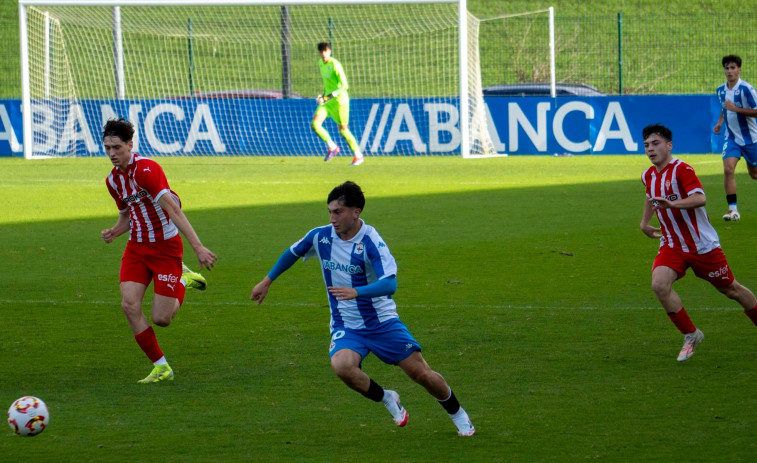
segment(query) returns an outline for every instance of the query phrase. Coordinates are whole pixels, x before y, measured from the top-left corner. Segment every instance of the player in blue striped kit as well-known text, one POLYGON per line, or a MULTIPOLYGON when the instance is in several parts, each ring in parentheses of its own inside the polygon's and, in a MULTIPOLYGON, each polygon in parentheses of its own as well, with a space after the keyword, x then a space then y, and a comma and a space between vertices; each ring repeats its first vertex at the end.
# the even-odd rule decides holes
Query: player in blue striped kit
POLYGON ((722 58, 722 64, 727 81, 717 88, 717 95, 722 108, 718 121, 712 130, 719 135, 723 121, 726 125, 725 140, 723 148, 724 183, 729 211, 722 217, 726 221, 738 221, 740 217, 737 206, 737 187, 734 174, 737 163, 742 156, 746 159, 748 172, 751 178, 757 179, 757 118, 757 93, 752 85, 740 79, 742 59, 735 55, 729 55, 722 58))
POLYGON ((299 259, 318 257, 327 289, 331 315, 331 334, 330 357, 333 370, 345 384, 375 402, 383 402, 398 426, 403 427, 407 423, 408 415, 395 391, 383 389, 361 369, 362 360, 371 352, 385 363, 399 366, 413 380, 422 386, 441 403, 457 427, 459 436, 472 436, 476 432, 467 414, 442 376, 430 368, 421 354, 421 347, 399 318, 392 295, 397 289, 395 260, 378 232, 360 218, 366 200, 358 184, 348 181, 331 190, 327 200, 330 217, 330 225, 312 229, 300 240, 284 251, 266 277, 252 289, 251 299, 260 304, 266 296, 272 282, 299 259))

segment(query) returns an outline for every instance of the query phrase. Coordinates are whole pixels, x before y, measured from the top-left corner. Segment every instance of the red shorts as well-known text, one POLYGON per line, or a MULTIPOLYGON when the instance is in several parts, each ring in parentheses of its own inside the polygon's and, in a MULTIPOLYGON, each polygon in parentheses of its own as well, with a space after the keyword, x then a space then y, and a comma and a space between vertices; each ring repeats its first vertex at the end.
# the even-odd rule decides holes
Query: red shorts
POLYGON ((184 297, 185 287, 180 281, 182 273, 183 244, 181 237, 178 235, 166 241, 151 243, 142 243, 130 240, 127 243, 122 259, 120 273, 120 282, 130 281, 140 283, 147 286, 154 281, 154 293, 163 296, 176 298, 182 303, 184 297))
POLYGON ((723 288, 731 285, 735 280, 727 261, 726 257, 721 248, 717 248, 705 254, 697 254, 687 253, 664 246, 660 250, 654 261, 652 270, 659 266, 664 266, 672 269, 678 273, 678 279, 683 277, 689 267, 692 268, 696 276, 707 281, 714 286, 718 288, 723 288))

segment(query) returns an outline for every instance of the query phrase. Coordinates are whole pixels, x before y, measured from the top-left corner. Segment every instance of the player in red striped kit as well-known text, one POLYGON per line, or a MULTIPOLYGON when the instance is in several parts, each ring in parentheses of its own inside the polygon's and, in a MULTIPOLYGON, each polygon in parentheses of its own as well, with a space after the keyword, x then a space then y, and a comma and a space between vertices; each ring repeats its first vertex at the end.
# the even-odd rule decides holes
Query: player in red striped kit
POLYGON ((672 156, 672 132, 665 126, 654 124, 643 129, 645 151, 653 165, 642 174, 642 181, 646 188, 646 200, 640 228, 647 236, 660 240, 660 247, 652 269, 652 288, 671 320, 684 336, 684 343, 677 360, 686 361, 692 356, 696 347, 704 338, 702 331, 696 328, 689 317, 678 294, 672 288, 673 283, 684 276, 688 268, 692 268, 696 276, 707 281, 726 296, 740 303, 753 323, 757 326, 757 299, 750 290, 735 280, 719 242, 718 235, 710 223, 705 208, 706 198, 701 184, 692 167, 672 156), (650 225, 650 220, 655 212, 660 223, 660 229, 650 225))
POLYGON ((150 282, 154 283, 154 296, 151 314, 152 322, 159 326, 169 326, 183 301, 186 287, 205 290, 205 279, 198 273, 192 272, 182 263, 183 245, 179 230, 194 249, 201 268, 212 269, 217 257, 203 245, 182 210, 179 198, 170 188, 164 172, 158 163, 132 152, 134 128, 130 122, 122 118, 109 120, 103 130, 104 148, 114 167, 106 180, 107 187, 119 210, 119 216, 115 225, 102 231, 102 239, 108 244, 118 236, 130 232, 120 269, 120 284, 123 311, 140 347, 154 365, 152 372, 139 383, 150 383, 173 379, 174 374, 159 346, 153 329, 142 310, 142 301, 150 282))

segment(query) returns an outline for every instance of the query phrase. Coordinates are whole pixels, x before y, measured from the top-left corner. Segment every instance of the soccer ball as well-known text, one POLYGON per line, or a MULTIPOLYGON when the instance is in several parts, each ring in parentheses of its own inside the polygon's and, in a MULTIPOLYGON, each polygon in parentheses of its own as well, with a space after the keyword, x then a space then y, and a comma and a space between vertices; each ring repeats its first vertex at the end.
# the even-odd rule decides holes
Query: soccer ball
POLYGON ((30 396, 26 396, 16 400, 10 407, 8 411, 8 423, 15 433, 20 436, 34 436, 42 432, 49 423, 50 417, 46 404, 37 397, 30 396))

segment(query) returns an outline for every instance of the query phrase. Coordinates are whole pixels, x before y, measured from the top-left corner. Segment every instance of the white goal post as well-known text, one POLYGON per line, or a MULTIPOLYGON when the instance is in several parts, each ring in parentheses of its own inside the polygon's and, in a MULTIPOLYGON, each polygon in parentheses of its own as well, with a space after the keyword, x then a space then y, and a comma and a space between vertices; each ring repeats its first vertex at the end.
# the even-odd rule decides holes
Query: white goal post
MULTIPOLYGON (((99 128, 110 117, 125 117, 136 124, 135 151, 149 155, 323 155, 325 145, 309 128, 316 105, 313 100, 323 87, 316 67, 318 42, 330 42, 349 79, 350 128, 366 155, 415 155, 458 154, 464 157, 496 154, 489 132, 481 85, 477 19, 467 12, 467 0, 19 0, 22 84, 23 151, 26 158, 103 155, 99 128)), ((337 143, 349 152, 334 123, 323 124, 337 143)))

